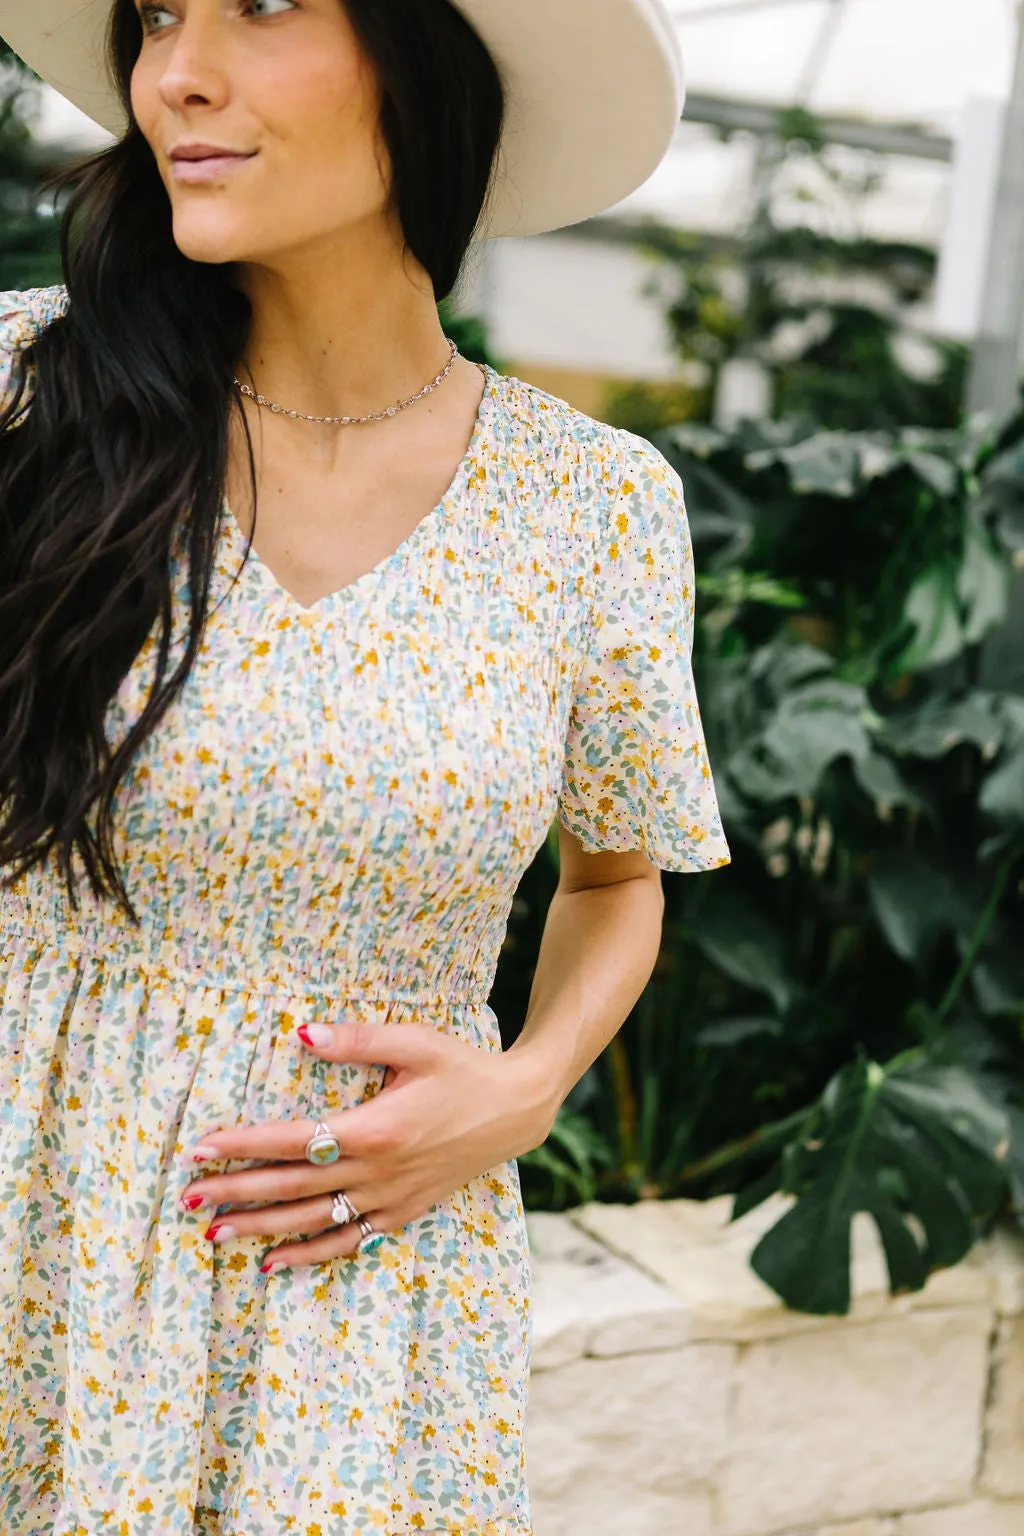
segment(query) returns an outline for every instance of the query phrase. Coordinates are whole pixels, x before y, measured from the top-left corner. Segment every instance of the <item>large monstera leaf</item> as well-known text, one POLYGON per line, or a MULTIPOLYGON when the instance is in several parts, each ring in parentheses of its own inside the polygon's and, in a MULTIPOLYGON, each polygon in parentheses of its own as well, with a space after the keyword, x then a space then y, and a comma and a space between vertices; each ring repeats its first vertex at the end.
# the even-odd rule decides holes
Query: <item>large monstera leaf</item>
POLYGON ((727 761, 726 770, 742 794, 752 800, 771 804, 791 796, 814 795, 828 766, 846 755, 856 763, 872 755, 871 714, 865 689, 833 677, 814 678, 790 690, 779 701, 758 735, 752 737, 727 761))
POLYGON ((936 1065, 916 1056, 899 1058, 887 1068, 862 1058, 841 1068, 769 1174, 735 1198, 733 1220, 778 1190, 796 1196, 796 1202, 762 1238, 751 1255, 751 1267, 791 1308, 814 1314, 843 1314, 850 1310, 851 1225, 857 1212, 868 1212, 876 1222, 885 1254, 892 1293, 921 1290, 931 1272, 957 1263, 977 1238, 976 1222, 997 1212, 1007 1193, 1011 1128, 1005 1107, 988 1096, 975 1075, 957 1065, 936 1065))

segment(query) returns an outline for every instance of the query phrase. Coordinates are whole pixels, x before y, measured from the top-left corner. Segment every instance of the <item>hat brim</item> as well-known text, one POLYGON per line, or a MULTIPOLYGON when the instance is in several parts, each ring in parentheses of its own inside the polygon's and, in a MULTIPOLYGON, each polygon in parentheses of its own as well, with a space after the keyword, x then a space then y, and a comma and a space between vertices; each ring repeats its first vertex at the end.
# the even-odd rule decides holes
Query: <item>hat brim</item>
MULTIPOLYGON (((524 236, 574 224, 616 204, 643 183, 659 165, 671 143, 684 100, 683 66, 675 31, 660 0, 453 0, 487 46, 505 82, 508 104, 493 193, 477 232, 479 237, 524 236)), ((0 0, 0 35, 29 66, 98 125, 119 137, 127 125, 102 55, 109 0, 0 0)))

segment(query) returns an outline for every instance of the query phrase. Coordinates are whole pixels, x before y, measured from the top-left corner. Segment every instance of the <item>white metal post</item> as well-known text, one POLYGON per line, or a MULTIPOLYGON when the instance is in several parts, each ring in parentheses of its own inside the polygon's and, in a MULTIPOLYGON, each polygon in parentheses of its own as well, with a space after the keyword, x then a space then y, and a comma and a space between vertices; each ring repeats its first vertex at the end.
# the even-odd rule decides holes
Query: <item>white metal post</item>
POLYGON ((1018 406, 1024 339, 1024 10, 1018 10, 1018 38, 1012 91, 1005 118, 993 220, 991 230, 981 324, 973 356, 968 388, 968 410, 990 413, 1001 421, 1013 413, 1018 406))

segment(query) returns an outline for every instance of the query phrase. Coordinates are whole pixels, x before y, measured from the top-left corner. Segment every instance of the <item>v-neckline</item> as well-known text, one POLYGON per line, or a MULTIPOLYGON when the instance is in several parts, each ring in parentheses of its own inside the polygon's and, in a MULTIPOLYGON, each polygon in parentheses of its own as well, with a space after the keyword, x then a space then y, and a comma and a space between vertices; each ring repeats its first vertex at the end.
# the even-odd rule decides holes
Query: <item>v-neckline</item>
POLYGON ((489 363, 479 363, 486 381, 478 407, 468 447, 440 501, 419 521, 391 552, 351 581, 309 604, 302 603, 281 582, 249 542, 231 508, 225 492, 221 501, 221 526, 232 549, 243 557, 248 553, 249 566, 281 602, 307 616, 315 615, 380 577, 390 568, 405 559, 414 545, 431 530, 442 526, 467 487, 470 466, 477 457, 490 421, 500 375, 489 363))

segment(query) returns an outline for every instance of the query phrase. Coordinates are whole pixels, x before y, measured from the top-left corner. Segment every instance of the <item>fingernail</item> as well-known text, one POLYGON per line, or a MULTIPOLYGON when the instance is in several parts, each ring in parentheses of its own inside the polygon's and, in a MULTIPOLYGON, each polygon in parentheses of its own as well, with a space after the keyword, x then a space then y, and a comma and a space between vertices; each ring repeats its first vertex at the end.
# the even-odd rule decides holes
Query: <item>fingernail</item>
POLYGON ((192 1150, 191 1156, 193 1162, 201 1162, 215 1158, 219 1155, 217 1149, 207 1144, 201 1144, 192 1150))
POLYGON ((223 1241, 233 1239, 239 1235, 237 1229, 229 1223, 215 1222, 209 1227, 204 1235, 206 1239, 211 1240, 223 1241))
POLYGON ((260 1266, 260 1272, 268 1275, 279 1269, 286 1267, 282 1261, 269 1261, 260 1266))
POLYGON ((186 1210, 193 1211, 199 1208, 205 1204, 205 1195, 200 1192, 195 1192, 182 1197, 181 1203, 186 1210))
POLYGON ((330 1027, 318 1024, 300 1025, 297 1032, 306 1044, 314 1048, 324 1048, 332 1044, 334 1032, 330 1027))

